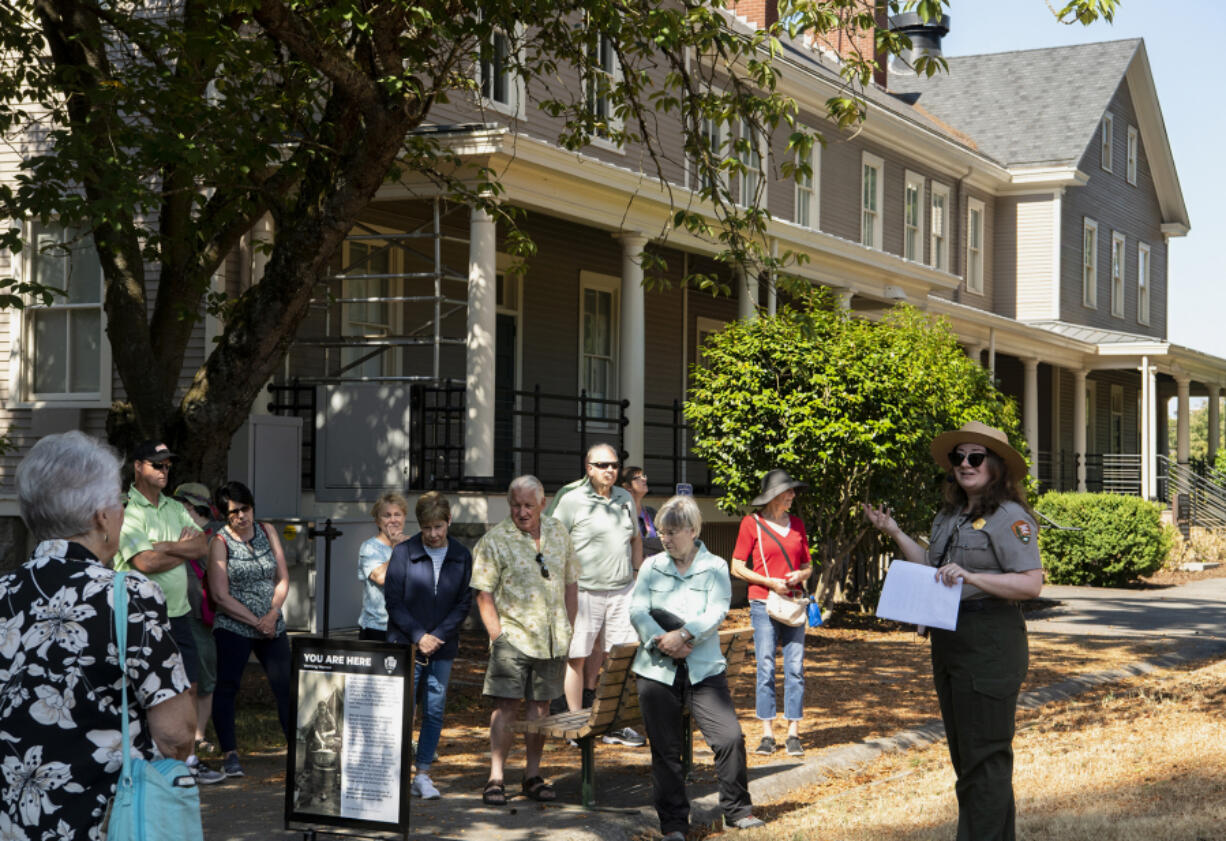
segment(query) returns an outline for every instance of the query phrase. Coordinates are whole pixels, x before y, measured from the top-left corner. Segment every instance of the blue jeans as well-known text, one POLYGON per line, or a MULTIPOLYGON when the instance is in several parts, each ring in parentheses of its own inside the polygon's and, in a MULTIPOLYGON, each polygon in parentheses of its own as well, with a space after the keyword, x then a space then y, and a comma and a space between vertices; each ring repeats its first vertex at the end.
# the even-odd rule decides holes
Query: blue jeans
POLYGON ((415 663, 414 682, 416 702, 421 711, 421 726, 416 749, 416 764, 419 772, 427 772, 436 757, 436 751, 441 732, 447 690, 453 659, 431 660, 427 664, 415 663))
POLYGON ((767 614, 765 601, 752 600, 750 616, 754 634, 754 646, 757 670, 755 716, 761 720, 772 720, 776 717, 775 654, 777 647, 781 645, 783 649, 784 683, 784 718, 789 721, 800 721, 803 717, 804 676, 803 669, 805 625, 789 626, 772 619, 767 614))

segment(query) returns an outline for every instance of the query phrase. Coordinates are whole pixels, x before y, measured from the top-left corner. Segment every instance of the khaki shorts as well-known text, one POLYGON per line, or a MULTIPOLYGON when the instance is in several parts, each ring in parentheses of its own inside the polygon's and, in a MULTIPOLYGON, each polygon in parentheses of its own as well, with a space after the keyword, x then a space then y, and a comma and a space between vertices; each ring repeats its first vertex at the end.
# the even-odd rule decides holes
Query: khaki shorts
POLYGON ((568 657, 572 659, 585 658, 592 654, 596 641, 604 630, 604 652, 610 651, 614 645, 639 642, 637 634, 630 621, 629 609, 634 584, 630 583, 616 590, 578 590, 578 605, 568 657))
POLYGON ((562 695, 565 671, 565 658, 540 659, 528 657, 508 642, 504 633, 495 640, 491 647, 483 689, 485 695, 498 698, 524 699, 534 701, 548 701, 562 695))

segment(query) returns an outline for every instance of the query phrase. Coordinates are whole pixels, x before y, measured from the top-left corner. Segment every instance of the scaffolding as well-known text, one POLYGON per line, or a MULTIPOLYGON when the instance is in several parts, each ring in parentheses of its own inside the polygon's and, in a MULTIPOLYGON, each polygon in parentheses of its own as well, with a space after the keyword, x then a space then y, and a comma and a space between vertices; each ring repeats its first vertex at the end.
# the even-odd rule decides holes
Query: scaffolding
POLYGON ((466 346, 466 336, 443 336, 444 320, 467 308, 467 266, 461 271, 444 261, 444 244, 461 245, 467 254, 468 238, 444 233, 444 218, 454 213, 469 210, 465 205, 444 206, 441 198, 432 200, 430 219, 412 230, 400 232, 382 231, 361 221, 345 240, 344 255, 355 244, 373 244, 362 258, 343 266, 339 273, 327 276, 319 283, 320 293, 311 298, 310 309, 324 314, 323 335, 296 337, 285 359, 284 380, 310 385, 368 382, 443 382, 440 351, 447 346, 466 346), (346 319, 335 311, 339 304, 343 313, 346 307, 388 306, 402 308, 399 317, 405 317, 404 308, 426 305, 432 315, 413 327, 394 333, 389 329, 361 335, 346 333, 346 319), (430 373, 371 374, 359 373, 365 364, 397 349, 422 346, 432 348, 430 373), (345 296, 345 286, 354 282, 363 283, 388 281, 388 288, 406 288, 413 282, 432 281, 433 294, 393 294, 345 296), (323 374, 294 374, 292 357, 296 349, 321 348, 324 353, 323 374), (401 270, 371 271, 381 260, 401 270), (448 284, 463 284, 461 298, 448 284), (342 295, 334 295, 331 286, 340 283, 342 295), (357 351, 356 355, 343 353, 347 350, 357 351))

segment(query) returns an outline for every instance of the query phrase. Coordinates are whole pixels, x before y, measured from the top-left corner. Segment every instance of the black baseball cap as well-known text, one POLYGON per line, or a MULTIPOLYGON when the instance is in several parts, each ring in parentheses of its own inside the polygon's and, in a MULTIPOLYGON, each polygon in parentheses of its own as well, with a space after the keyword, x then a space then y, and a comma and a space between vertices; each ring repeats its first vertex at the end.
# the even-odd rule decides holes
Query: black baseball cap
POLYGON ((161 462, 178 457, 165 443, 155 440, 147 440, 137 445, 131 456, 133 462, 141 460, 152 462, 161 462))

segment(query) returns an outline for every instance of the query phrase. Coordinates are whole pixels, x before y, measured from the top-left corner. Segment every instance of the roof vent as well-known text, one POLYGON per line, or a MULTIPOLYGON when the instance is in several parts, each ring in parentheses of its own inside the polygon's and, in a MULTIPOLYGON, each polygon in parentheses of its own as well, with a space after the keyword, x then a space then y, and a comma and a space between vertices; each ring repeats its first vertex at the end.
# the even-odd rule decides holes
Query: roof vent
POLYGON ((918 13, 910 12, 897 15, 890 19, 891 30, 907 35, 913 46, 896 56, 892 56, 889 63, 889 73, 902 75, 915 74, 914 62, 917 58, 924 55, 938 57, 942 55, 941 41, 948 34, 950 26, 950 17, 946 14, 935 20, 924 21, 918 13))

